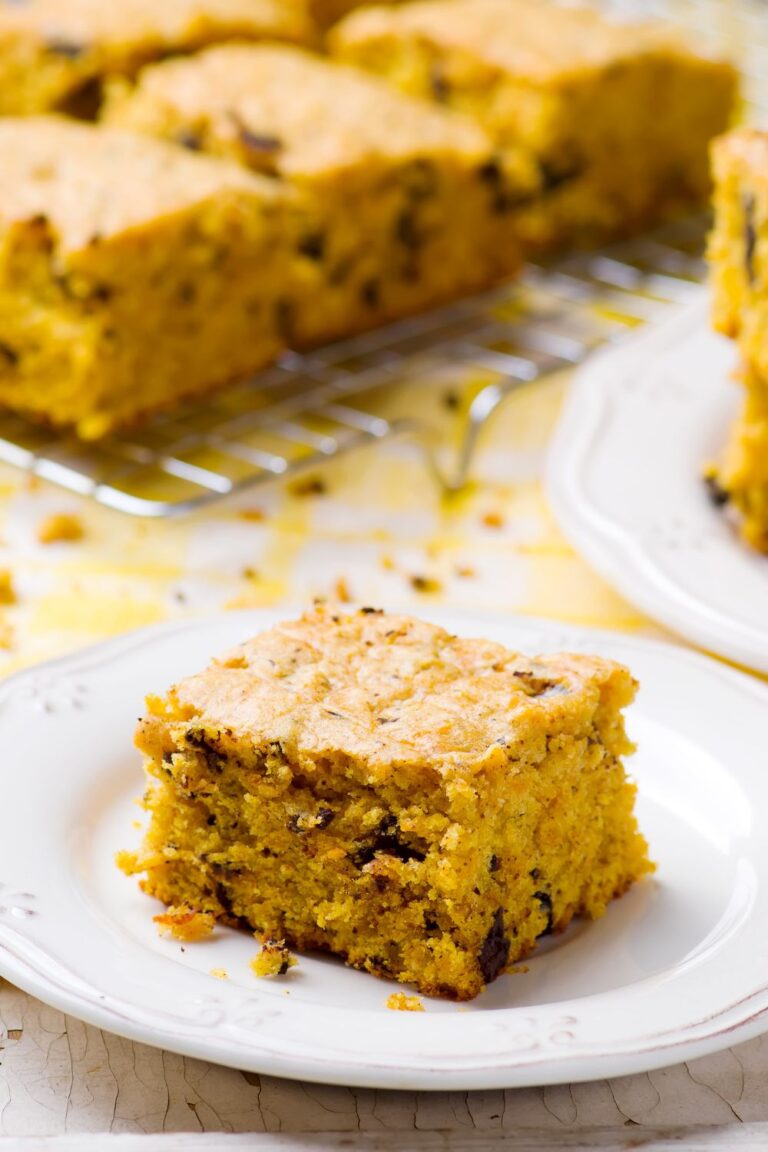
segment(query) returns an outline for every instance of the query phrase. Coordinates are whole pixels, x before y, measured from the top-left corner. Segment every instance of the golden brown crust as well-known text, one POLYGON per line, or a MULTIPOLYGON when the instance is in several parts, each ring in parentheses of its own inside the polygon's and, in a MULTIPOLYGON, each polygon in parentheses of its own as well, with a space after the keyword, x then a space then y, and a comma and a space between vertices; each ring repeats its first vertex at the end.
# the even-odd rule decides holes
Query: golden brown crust
MULTIPOLYGON (((578 655, 563 655, 531 660, 490 641, 459 639, 433 625, 410 618, 365 611, 342 616, 323 606, 292 624, 284 624, 249 641, 204 672, 181 682, 173 691, 171 711, 186 719, 194 715, 204 728, 225 729, 232 739, 254 746, 277 740, 294 756, 318 758, 330 750, 355 757, 377 775, 392 768, 423 770, 426 766, 442 775, 508 768, 510 754, 538 731, 577 727, 585 709, 595 710, 603 693, 614 692, 622 705, 631 699, 635 686, 627 670, 609 661, 578 655)), ((142 727, 141 746, 151 741, 142 727)))
POLYGON ((624 23, 606 19, 605 15, 589 7, 551 7, 539 0, 424 0, 411 4, 366 8, 347 17, 332 35, 346 43, 395 35, 417 36, 422 41, 482 61, 490 74, 512 73, 535 84, 567 83, 573 76, 619 64, 623 60, 649 52, 677 55, 690 55, 684 40, 663 23, 624 23))
POLYGON ((109 239, 145 227, 162 227, 164 219, 225 193, 244 194, 261 199, 270 206, 281 198, 272 184, 233 165, 227 165, 210 157, 194 156, 159 141, 110 128, 98 129, 54 116, 25 118, 0 118, 0 229, 43 221, 56 235, 59 249, 69 252, 98 247, 109 239))
POLYGON ((275 45, 227 45, 207 50, 193 58, 171 60, 144 70, 134 90, 123 93, 118 87, 106 110, 106 119, 159 133, 164 113, 169 124, 183 124, 191 136, 197 129, 202 147, 234 155, 251 167, 292 179, 326 178, 367 163, 376 172, 411 159, 436 160, 447 157, 481 164, 492 152, 491 142, 479 126, 459 114, 444 111, 401 94, 387 84, 356 69, 329 62, 300 49, 275 45))

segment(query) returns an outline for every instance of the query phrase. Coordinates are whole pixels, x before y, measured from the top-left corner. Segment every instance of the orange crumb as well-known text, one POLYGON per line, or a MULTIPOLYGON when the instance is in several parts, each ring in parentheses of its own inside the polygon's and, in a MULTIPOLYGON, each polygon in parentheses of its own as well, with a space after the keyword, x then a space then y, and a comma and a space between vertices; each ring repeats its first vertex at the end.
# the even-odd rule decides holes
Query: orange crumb
POLYGON ((476 577, 476 571, 473 567, 465 565, 460 565, 455 568, 455 573, 458 578, 469 579, 476 577))
POLYGON ((487 527, 495 529, 500 529, 504 527, 505 523, 504 517, 497 511, 488 511, 482 517, 482 523, 487 527))
POLYGON ((75 542, 80 540, 84 537, 85 533, 82 521, 77 515, 61 513, 48 516, 38 527, 37 537, 40 543, 45 544, 60 542, 75 542))
POLYGON ((247 580, 252 581, 258 580, 259 574, 257 570, 251 567, 245 567, 242 571, 242 577, 247 580))
POLYGON ((442 590, 442 586, 438 580, 432 577, 417 575, 410 576, 410 584, 415 591, 426 594, 434 594, 438 593, 442 590))
POLYGON ((327 493, 327 486, 325 482, 321 477, 315 476, 301 478, 288 485, 287 491, 293 496, 298 497, 319 496, 327 493))
POLYGON ((0 570, 0 604, 5 605, 13 605, 17 603, 17 597, 14 585, 12 572, 5 567, 0 570))
POLYGON ((346 604, 351 603, 352 598, 347 580, 343 577, 339 577, 334 586, 334 593, 335 599, 342 603, 346 604))
POLYGON ((197 942, 209 936, 213 931, 215 924, 215 918, 212 913, 199 911, 184 905, 169 907, 167 912, 153 917, 161 935, 170 935, 175 939, 187 942, 197 942))
POLYGON ((284 976, 290 968, 296 966, 298 962, 286 945, 285 940, 264 936, 262 940, 262 950, 250 963, 251 970, 258 977, 284 976))
POLYGON ((421 999, 417 996, 409 996, 401 992, 394 992, 388 998, 386 1004, 388 1008, 395 1011, 418 1012, 424 1012, 425 1010, 421 999))
POLYGON ((260 523, 266 519, 266 515, 262 509, 254 507, 252 508, 245 508, 239 511, 237 515, 241 519, 250 522, 260 523))

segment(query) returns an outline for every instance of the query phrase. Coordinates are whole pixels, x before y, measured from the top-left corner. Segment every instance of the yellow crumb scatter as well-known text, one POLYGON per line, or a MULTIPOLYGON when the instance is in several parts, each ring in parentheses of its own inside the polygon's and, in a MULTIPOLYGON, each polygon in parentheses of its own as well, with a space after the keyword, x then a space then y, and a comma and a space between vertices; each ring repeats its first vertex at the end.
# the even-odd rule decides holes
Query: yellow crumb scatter
POLYGON ((0 622, 0 650, 5 651, 9 651, 14 647, 15 634, 11 625, 6 622, 0 622))
POLYGON ((339 602, 345 604, 351 603, 352 598, 347 580, 343 577, 339 577, 336 581, 334 587, 334 598, 339 602))
POLYGON ((425 594, 437 594, 442 590, 442 586, 438 580, 432 577, 421 575, 414 575, 410 577, 410 584, 414 591, 425 594))
POLYGON ((85 532, 81 518, 73 514, 61 513, 49 516, 39 525, 37 534, 39 542, 43 544, 49 544, 59 542, 75 542, 83 539, 85 532))
POLYGON ((0 604, 5 605, 12 605, 17 603, 17 597, 14 585, 13 576, 12 572, 8 569, 4 568, 0 568, 0 604))
POLYGON ((186 942, 197 942, 206 938, 212 933, 215 925, 215 918, 212 913, 199 911, 184 905, 170 906, 167 912, 157 915, 153 918, 161 935, 169 935, 175 939, 186 942))
POLYGON ((286 945, 285 941, 265 936, 262 940, 262 948, 260 952, 250 963, 251 970, 259 978, 285 975, 291 967, 296 966, 298 962, 286 945))
POLYGON ((395 992, 389 996, 386 1003, 388 1008, 395 1011, 416 1012, 424 1012, 425 1010, 421 999, 417 996, 410 996, 400 992, 395 992))
POLYGON ((304 477, 289 484, 287 487, 288 492, 294 497, 301 498, 312 496, 319 496, 327 494, 327 486, 324 480, 318 476, 311 476, 309 477, 304 477))
POLYGON ((210 970, 210 975, 215 978, 221 980, 226 980, 229 978, 228 973, 225 968, 214 968, 210 970))

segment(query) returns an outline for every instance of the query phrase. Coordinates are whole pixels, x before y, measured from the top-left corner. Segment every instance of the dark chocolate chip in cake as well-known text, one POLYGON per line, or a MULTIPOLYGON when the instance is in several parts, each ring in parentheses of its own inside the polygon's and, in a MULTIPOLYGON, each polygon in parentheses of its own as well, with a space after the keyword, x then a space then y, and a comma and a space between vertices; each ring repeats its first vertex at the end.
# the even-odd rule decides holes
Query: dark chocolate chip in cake
POLYGON ((430 86, 433 99, 439 103, 445 103, 448 99, 450 95, 450 86, 439 64, 435 62, 431 65, 430 76, 430 86))
POLYGON ((318 231, 306 235, 299 243, 298 250, 301 254, 311 260, 319 262, 323 260, 325 254, 326 240, 324 233, 318 231))
POLYGON ((45 47, 47 52, 65 58, 74 60, 78 59, 87 53, 89 46, 83 43, 65 39, 53 38, 46 42, 45 47))
POLYGON ((492 982, 505 968, 508 961, 510 949, 510 941, 505 931, 503 913, 503 909, 497 909, 491 927, 486 937, 479 955, 478 961, 485 984, 492 982))
POLYGON ((174 140, 177 144, 191 151, 202 151, 202 140, 199 134, 189 129, 181 129, 175 135, 174 140))
POLYGON ((370 863, 380 853, 392 856, 403 862, 415 861, 422 862, 425 858, 425 853, 415 847, 404 842, 401 837, 401 831, 395 816, 390 815, 383 818, 374 836, 360 844, 353 858, 356 865, 361 868, 370 863))
POLYGON ((547 914, 547 924, 544 930, 539 934, 539 938, 552 934, 554 925, 552 899, 550 894, 544 891, 538 891, 534 893, 534 899, 539 901, 543 909, 547 914))
POLYGON ((19 362, 19 353, 11 346, 4 342, 0 342, 0 360, 4 361, 7 366, 16 367, 19 362))
POLYGON ((539 168, 542 190, 548 193, 556 190, 578 178, 584 170, 581 165, 574 163, 561 166, 544 161, 539 161, 539 168))
POLYGON ((757 238, 755 223, 755 197, 750 194, 744 196, 742 201, 744 216, 744 258, 747 277, 751 286, 755 281, 755 267, 754 260, 757 238))
POLYGON ((381 292, 379 282, 375 279, 368 279, 362 286, 360 290, 360 297, 363 303, 369 307, 374 308, 378 307, 380 303, 381 292))

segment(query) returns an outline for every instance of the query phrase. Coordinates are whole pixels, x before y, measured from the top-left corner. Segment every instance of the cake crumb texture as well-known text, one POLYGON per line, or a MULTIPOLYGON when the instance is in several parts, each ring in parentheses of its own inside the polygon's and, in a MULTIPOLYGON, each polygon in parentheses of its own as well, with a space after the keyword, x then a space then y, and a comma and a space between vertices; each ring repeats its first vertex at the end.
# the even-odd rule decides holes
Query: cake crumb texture
POLYGON ((157 915, 153 918, 161 935, 169 935, 178 940, 185 942, 198 942, 210 936, 215 926, 215 917, 209 912, 201 912, 185 905, 169 906, 166 913, 157 915))
POLYGON ((425 1012, 424 1005, 418 996, 410 996, 401 992, 391 993, 386 1002, 388 1008, 395 1011, 414 1012, 425 1012))
POLYGON ((290 969, 299 963, 286 945, 285 941, 266 936, 262 940, 262 947, 260 952, 250 963, 251 970, 258 977, 262 978, 286 975, 290 969))

